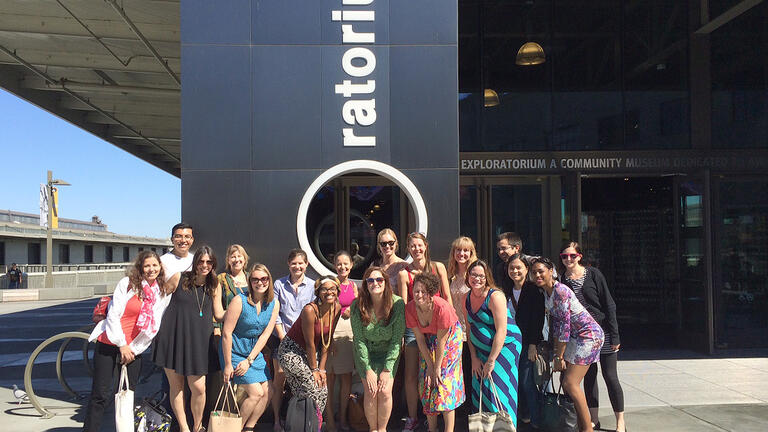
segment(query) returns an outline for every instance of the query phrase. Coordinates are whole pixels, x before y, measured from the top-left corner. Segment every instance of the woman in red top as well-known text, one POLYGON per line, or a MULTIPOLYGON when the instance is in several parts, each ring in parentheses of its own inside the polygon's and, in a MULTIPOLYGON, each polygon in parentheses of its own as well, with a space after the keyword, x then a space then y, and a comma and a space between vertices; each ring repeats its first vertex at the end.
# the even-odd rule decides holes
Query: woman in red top
MULTIPOLYGON (((428 273, 435 275, 439 279, 438 291, 447 302, 452 305, 450 289, 445 267, 442 263, 430 261, 429 244, 424 234, 413 231, 407 237, 407 245, 409 253, 413 260, 407 267, 399 272, 398 287, 398 293, 407 304, 413 300, 414 277, 419 274, 428 273)), ((408 414, 403 430, 405 432, 410 432, 415 429, 417 420, 418 396, 417 380, 418 370, 418 350, 413 330, 407 328, 404 335, 404 385, 408 414)))
POLYGON ((127 365, 129 387, 133 389, 137 381, 141 367, 141 354, 149 345, 159 329, 161 318, 170 298, 160 284, 164 279, 159 257, 154 251, 144 251, 139 253, 138 257, 130 268, 129 275, 118 282, 108 309, 107 317, 97 324, 90 337, 90 341, 97 340, 94 352, 94 371, 91 396, 83 430, 88 432, 100 429, 105 406, 114 392, 113 387, 114 375, 120 373, 120 365, 127 365))
POLYGON ((414 300, 406 305, 406 325, 413 330, 421 357, 418 384, 423 411, 427 416, 430 432, 437 432, 437 414, 443 414, 445 432, 453 432, 455 421, 455 409, 465 401, 465 396, 462 363, 463 330, 452 304, 438 296, 440 283, 438 277, 432 274, 420 273, 414 277, 413 292, 414 300))
POLYGON ((297 398, 312 398, 317 409, 318 425, 322 425, 322 413, 325 408, 328 394, 325 367, 329 350, 333 340, 333 333, 340 314, 340 307, 338 303, 339 281, 335 277, 325 276, 315 282, 316 301, 305 305, 298 319, 280 343, 277 354, 279 365, 283 370, 292 393, 297 398))

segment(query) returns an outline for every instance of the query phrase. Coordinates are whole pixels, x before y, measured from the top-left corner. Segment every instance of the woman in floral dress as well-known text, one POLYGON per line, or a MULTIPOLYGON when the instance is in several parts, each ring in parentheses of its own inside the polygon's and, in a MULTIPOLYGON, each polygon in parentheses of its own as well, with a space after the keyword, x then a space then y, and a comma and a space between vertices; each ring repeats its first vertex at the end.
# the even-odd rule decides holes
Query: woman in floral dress
POLYGON ((548 258, 534 258, 531 264, 534 283, 543 290, 545 298, 545 310, 549 317, 551 328, 550 338, 554 341, 554 350, 553 365, 554 371, 563 371, 562 386, 574 402, 580 431, 585 432, 592 432, 593 428, 585 395, 581 387, 581 383, 590 365, 598 361, 604 340, 604 333, 602 329, 577 299, 574 293, 567 286, 556 281, 553 277, 554 264, 548 258))

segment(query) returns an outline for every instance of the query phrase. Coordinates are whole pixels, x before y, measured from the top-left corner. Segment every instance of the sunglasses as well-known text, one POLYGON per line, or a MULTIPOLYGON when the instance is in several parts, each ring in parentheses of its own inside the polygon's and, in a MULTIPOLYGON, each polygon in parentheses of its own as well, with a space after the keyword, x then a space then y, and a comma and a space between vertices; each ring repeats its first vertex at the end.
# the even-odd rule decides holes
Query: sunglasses
POLYGON ((261 278, 251 277, 250 279, 252 284, 258 282, 264 285, 268 285, 270 280, 269 281, 269 277, 265 277, 267 276, 261 278))
POLYGON ((375 283, 373 282, 380 284, 384 283, 385 279, 382 277, 378 277, 374 278, 367 278, 366 281, 368 285, 375 283))
POLYGON ((561 253, 560 256, 560 258, 564 260, 569 258, 573 260, 579 257, 581 257, 581 254, 571 254, 561 253))
POLYGON ((381 241, 380 243, 379 241, 379 246, 383 248, 386 247, 394 247, 394 246, 396 242, 394 241, 381 241))

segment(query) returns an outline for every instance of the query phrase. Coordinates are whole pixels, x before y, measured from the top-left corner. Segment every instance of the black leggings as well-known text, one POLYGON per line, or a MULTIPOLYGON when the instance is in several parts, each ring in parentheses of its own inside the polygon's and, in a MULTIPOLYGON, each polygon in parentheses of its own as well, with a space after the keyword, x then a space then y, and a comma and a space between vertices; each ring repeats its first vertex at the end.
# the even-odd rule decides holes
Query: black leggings
MULTIPOLYGON (((600 355, 600 366, 607 388, 612 407, 614 412, 624 412, 624 398, 623 391, 618 378, 617 371, 617 352, 600 355)), ((584 379, 584 388, 587 401, 588 407, 593 408, 599 407, 599 388, 597 384, 597 362, 590 365, 584 379)))

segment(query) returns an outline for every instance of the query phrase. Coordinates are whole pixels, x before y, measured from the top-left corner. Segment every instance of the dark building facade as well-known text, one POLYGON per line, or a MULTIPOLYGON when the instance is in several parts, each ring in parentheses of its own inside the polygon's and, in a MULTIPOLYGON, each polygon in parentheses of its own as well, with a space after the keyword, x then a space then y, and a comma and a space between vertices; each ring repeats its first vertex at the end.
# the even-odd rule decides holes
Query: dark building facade
POLYGON ((411 231, 428 231, 434 257, 445 260, 451 240, 460 234, 475 238, 481 257, 494 258, 494 237, 505 230, 521 233, 525 252, 555 256, 564 239, 580 240, 590 263, 604 270, 615 298, 626 348, 690 348, 708 353, 720 349, 768 347, 768 77, 768 3, 730 0, 676 1, 321 0, 272 2, 254 0, 225 5, 194 1, 182 3, 183 120, 182 185, 184 218, 200 228, 199 238, 222 250, 236 240, 281 275, 288 248, 300 246, 311 251, 314 271, 325 272, 332 252, 345 247, 356 253, 358 277, 374 256, 376 231, 391 226, 401 238, 411 231), (527 43, 536 43, 542 50, 517 53, 527 43))

